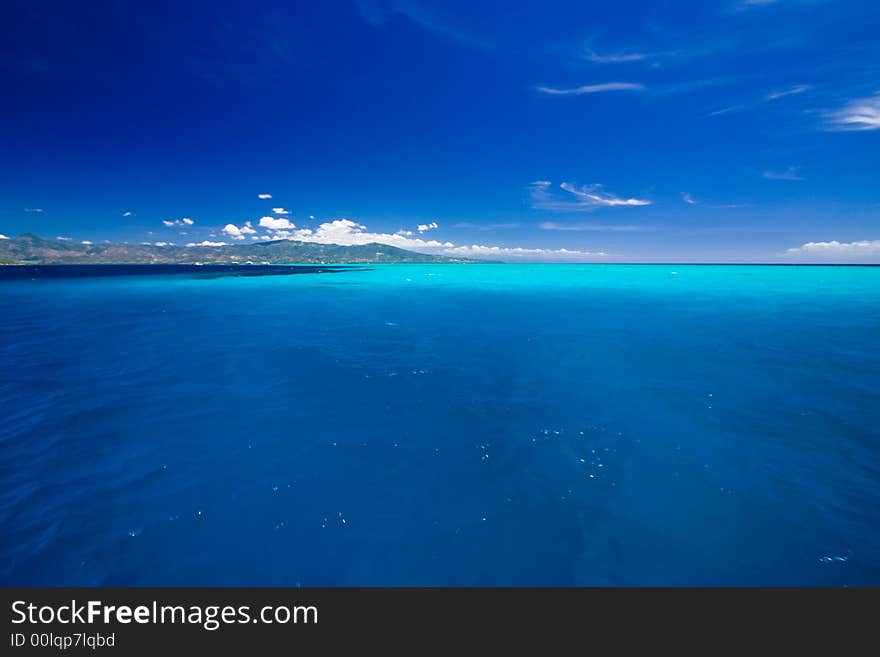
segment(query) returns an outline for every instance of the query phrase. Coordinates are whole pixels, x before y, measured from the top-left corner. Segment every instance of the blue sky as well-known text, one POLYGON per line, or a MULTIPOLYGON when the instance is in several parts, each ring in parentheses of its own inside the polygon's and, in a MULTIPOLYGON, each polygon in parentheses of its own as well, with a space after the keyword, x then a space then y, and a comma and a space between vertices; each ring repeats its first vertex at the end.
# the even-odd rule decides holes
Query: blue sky
POLYGON ((275 237, 353 243, 376 240, 425 251, 518 260, 651 261, 880 261, 880 14, 871 3, 842 0, 727 0, 695 2, 472 2, 413 0, 327 0, 323 2, 57 2, 5 1, 0 22, 0 234, 157 243, 241 242, 275 237))

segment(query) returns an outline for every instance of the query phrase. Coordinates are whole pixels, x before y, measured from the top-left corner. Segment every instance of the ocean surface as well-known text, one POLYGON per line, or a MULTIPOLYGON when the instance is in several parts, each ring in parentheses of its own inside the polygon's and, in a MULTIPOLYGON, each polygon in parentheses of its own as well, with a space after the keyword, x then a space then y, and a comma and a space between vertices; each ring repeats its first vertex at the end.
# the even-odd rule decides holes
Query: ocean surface
POLYGON ((624 265, 385 265, 307 269, 296 275, 231 275, 229 270, 193 267, 147 273, 103 267, 101 277, 0 267, 0 585, 880 585, 880 267, 624 265))

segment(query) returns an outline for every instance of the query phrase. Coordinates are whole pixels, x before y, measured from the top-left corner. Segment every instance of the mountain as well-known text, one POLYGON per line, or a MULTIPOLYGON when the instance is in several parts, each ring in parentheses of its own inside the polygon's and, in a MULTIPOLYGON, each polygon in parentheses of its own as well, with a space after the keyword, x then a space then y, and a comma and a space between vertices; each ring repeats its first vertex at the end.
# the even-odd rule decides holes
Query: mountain
POLYGON ((475 262, 467 259, 423 254, 379 243, 347 246, 284 240, 217 246, 187 246, 116 243, 82 244, 66 240, 46 240, 30 234, 24 234, 17 238, 0 240, 0 264, 255 264, 334 263, 449 263, 475 262))

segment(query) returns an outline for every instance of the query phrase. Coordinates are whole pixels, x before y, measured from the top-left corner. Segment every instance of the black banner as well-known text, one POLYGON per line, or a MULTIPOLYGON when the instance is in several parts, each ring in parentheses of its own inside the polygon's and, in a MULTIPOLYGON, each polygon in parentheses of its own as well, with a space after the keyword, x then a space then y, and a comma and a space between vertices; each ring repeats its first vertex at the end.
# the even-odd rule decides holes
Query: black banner
POLYGON ((835 653, 866 638, 877 613, 877 589, 334 589, 267 588, 3 588, 5 633, 3 654, 90 652, 104 654, 172 654, 221 650, 331 650, 397 647, 419 652, 432 646, 534 649, 542 654, 552 647, 580 646, 579 652, 645 646, 676 648, 688 645, 709 648, 738 645, 745 649, 803 646, 832 648, 835 653))

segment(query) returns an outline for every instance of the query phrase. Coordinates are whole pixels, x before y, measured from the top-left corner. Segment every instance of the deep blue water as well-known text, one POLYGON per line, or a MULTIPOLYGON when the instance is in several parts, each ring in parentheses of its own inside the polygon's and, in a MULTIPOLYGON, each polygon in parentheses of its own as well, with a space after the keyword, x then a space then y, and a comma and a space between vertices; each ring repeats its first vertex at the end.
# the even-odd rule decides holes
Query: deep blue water
POLYGON ((0 583, 32 585, 716 585, 880 585, 880 268, 844 267, 485 265, 393 265, 295 276, 209 277, 186 274, 18 279, 0 277, 0 583))

